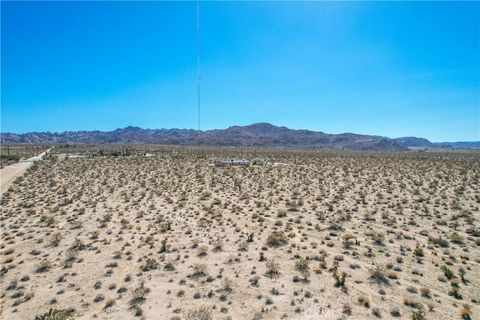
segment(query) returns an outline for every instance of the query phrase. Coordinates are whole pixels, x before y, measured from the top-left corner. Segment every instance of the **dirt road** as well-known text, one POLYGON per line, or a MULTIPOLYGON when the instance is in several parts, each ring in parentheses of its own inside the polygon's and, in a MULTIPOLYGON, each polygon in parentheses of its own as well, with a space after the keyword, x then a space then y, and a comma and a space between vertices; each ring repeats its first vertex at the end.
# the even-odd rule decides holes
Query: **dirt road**
POLYGON ((34 162, 42 159, 51 149, 49 149, 36 156, 30 158, 5 167, 0 169, 0 173, 1 195, 8 189, 11 184, 15 179, 23 174, 34 162))

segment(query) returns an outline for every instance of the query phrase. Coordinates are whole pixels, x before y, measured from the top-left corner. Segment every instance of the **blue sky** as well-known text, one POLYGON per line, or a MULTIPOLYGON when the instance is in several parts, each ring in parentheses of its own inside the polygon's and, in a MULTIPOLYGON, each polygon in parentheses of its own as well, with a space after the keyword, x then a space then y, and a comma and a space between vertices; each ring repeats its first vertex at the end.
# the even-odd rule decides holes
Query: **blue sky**
MULTIPOLYGON (((476 2, 246 2, 201 2, 202 130, 262 122, 334 133, 349 132, 384 135, 389 137, 420 136, 435 141, 480 140, 480 4, 476 2)), ((1 125, 4 132, 87 130, 110 130, 131 125, 147 128, 196 128, 196 63, 195 2, 44 2, 1 2, 1 125)))

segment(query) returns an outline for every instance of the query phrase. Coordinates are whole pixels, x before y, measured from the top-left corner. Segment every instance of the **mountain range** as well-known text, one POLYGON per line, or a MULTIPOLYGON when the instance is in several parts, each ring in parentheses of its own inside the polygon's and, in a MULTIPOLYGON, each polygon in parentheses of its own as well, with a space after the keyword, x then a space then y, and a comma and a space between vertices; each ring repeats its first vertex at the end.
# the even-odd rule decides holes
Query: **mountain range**
POLYGON ((318 131, 289 129, 283 126, 277 126, 267 123, 257 123, 245 126, 233 126, 226 129, 220 129, 201 131, 190 129, 145 129, 131 126, 111 131, 68 131, 59 133, 55 132, 33 132, 21 134, 13 133, 0 133, 0 143, 47 143, 114 144, 120 143, 133 144, 155 144, 248 147, 304 148, 346 150, 397 151, 403 151, 413 148, 480 148, 480 141, 466 142, 449 142, 433 143, 426 139, 414 137, 404 137, 394 139, 382 136, 355 134, 351 133, 331 134, 318 131))

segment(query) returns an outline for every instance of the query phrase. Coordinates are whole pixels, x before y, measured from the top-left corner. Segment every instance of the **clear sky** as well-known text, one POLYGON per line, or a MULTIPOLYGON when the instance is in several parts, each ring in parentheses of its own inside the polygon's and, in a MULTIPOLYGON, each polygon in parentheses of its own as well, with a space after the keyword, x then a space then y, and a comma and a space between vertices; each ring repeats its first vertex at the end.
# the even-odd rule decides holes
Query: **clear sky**
MULTIPOLYGON (((384 135, 389 137, 410 136, 425 137, 433 141, 480 140, 480 2, 474 2, 294 2, 201 2, 202 130, 262 122, 334 133, 347 132, 384 135)), ((110 130, 131 125, 147 128, 196 128, 196 2, 34 2, 1 2, 1 125, 4 132, 87 130, 110 130)))

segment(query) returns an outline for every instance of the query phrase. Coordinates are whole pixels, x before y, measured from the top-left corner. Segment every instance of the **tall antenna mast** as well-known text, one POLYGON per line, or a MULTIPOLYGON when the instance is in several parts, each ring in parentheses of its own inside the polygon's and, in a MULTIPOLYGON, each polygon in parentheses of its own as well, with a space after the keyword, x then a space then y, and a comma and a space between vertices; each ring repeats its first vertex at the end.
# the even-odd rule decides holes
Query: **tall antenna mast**
POLYGON ((196 18, 197 44, 197 110, 198 122, 198 126, 199 136, 200 134, 201 127, 200 118, 200 94, 201 88, 200 81, 201 83, 200 66, 200 2, 201 1, 197 0, 196 14, 196 18))

